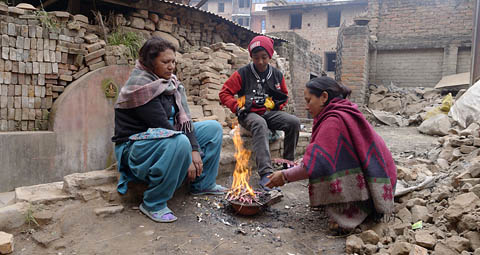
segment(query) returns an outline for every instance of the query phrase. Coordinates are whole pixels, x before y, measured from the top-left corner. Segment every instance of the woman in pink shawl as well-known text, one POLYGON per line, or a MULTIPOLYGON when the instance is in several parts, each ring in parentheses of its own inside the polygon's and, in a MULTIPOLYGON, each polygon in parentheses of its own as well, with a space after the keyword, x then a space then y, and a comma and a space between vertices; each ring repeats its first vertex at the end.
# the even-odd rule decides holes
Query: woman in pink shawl
POLYGON ((270 181, 265 185, 271 188, 283 185, 287 182, 309 179, 309 193, 311 206, 324 206, 332 222, 337 223, 339 227, 346 230, 354 228, 363 222, 369 214, 382 215, 389 215, 393 212, 394 204, 393 200, 396 182, 396 168, 390 152, 382 139, 375 131, 358 109, 357 105, 346 99, 352 91, 329 77, 321 77, 310 80, 306 85, 304 93, 308 110, 314 118, 312 138, 300 165, 286 170, 276 172, 269 176, 270 181))

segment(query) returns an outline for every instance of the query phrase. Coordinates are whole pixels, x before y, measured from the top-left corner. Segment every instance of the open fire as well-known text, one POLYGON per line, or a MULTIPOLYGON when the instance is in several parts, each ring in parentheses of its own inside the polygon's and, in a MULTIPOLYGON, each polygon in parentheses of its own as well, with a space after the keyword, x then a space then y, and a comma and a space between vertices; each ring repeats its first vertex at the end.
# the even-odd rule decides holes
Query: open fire
POLYGON ((249 181, 251 174, 251 170, 248 165, 249 159, 251 155, 251 151, 244 148, 242 139, 240 135, 240 127, 237 125, 234 129, 234 135, 233 140, 235 147, 235 152, 236 164, 235 169, 233 175, 233 182, 231 188, 226 195, 226 199, 229 201, 234 201, 239 202, 243 204, 251 204, 256 200, 258 193, 254 191, 252 187, 249 185, 249 181))

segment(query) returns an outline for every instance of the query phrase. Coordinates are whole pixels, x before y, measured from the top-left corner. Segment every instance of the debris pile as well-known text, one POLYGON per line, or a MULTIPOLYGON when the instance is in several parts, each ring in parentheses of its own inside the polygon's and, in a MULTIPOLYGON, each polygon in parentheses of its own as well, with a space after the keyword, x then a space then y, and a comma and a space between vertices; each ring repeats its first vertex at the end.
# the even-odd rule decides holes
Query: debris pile
POLYGON ((391 84, 390 86, 386 87, 382 85, 376 86, 370 86, 370 93, 367 110, 367 117, 370 122, 384 125, 395 126, 418 126, 425 118, 426 113, 441 104, 442 98, 440 91, 432 88, 399 88, 391 84))
POLYGON ((454 128, 450 129, 447 136, 440 137, 434 148, 427 153, 425 158, 403 157, 395 157, 398 169, 398 181, 396 191, 395 219, 387 224, 379 223, 372 227, 363 226, 363 232, 348 237, 346 243, 346 253, 372 254, 480 254, 480 127, 479 123, 473 123, 467 129, 459 130, 454 128))

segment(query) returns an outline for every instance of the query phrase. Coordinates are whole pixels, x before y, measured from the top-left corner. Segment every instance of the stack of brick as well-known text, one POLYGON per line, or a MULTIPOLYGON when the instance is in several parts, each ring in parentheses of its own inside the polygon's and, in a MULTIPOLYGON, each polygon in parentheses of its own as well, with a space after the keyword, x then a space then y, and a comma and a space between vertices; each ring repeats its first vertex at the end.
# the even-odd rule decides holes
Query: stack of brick
POLYGON ((0 61, 0 131, 31 130, 47 130, 49 112, 55 99, 63 92, 66 86, 90 71, 95 70, 108 64, 117 64, 126 63, 123 46, 111 46, 122 50, 111 50, 107 55, 105 43, 95 35, 86 33, 90 28, 87 17, 80 15, 73 16, 66 12, 49 12, 47 18, 19 8, 9 7, 0 3, 1 56, 0 61), (109 54, 116 59, 108 58, 109 54))
POLYGON ((178 58, 177 72, 180 80, 185 84, 192 112, 192 117, 196 120, 215 119, 225 125, 226 118, 230 111, 220 105, 218 94, 224 83, 228 78, 236 69, 248 63, 248 51, 233 44, 218 43, 207 47, 202 47, 199 49, 192 48, 190 52, 184 54, 178 58))
POLYGON ((157 12, 150 12, 146 10, 136 10, 126 15, 119 13, 113 13, 108 20, 112 21, 112 26, 119 30, 130 31, 141 35, 145 38, 149 38, 153 36, 161 37, 170 41, 182 52, 187 52, 191 49, 209 45, 220 42, 234 42, 240 45, 246 46, 252 37, 242 32, 233 33, 231 27, 224 22, 217 19, 208 18, 208 16, 186 8, 178 8, 174 10, 169 9, 158 9, 157 12), (168 13, 166 10, 173 11, 168 13))

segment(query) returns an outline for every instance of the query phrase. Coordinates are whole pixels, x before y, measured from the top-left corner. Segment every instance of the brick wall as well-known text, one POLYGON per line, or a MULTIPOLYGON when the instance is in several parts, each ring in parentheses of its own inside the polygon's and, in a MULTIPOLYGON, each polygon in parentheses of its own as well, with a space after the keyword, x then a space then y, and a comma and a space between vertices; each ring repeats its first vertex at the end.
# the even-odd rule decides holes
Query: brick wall
POLYGON ((293 112, 297 117, 304 118, 309 117, 305 107, 304 92, 305 83, 310 79, 310 73, 320 74, 322 69, 322 57, 310 52, 311 43, 293 32, 278 32, 270 34, 276 36, 289 40, 289 43, 283 47, 276 47, 276 50, 281 57, 286 57, 289 62, 290 68, 289 100, 289 105, 293 107, 293 112))
POLYGON ((464 48, 471 48, 474 1, 466 0, 371 0, 368 7, 371 20, 369 24, 372 36, 377 40, 374 47, 378 52, 372 54, 370 76, 372 78, 371 82, 387 85, 391 82, 400 86, 424 86, 429 87, 433 86, 444 76, 455 74, 461 72, 469 71, 470 59, 470 52, 464 48))
MULTIPOLYGON (((326 52, 336 51, 336 46, 339 27, 327 27, 328 8, 324 7, 318 7, 314 8, 297 10, 267 10, 266 29, 268 33, 273 32, 293 31, 312 43, 311 51, 323 57, 326 52), (297 13, 302 13, 302 28, 291 30, 290 27, 290 14, 294 14, 297 13)), ((367 7, 364 3, 360 5, 343 5, 329 8, 341 9, 341 23, 345 22, 346 26, 353 24, 353 18, 365 12, 367 7)))
POLYGON ((375 80, 371 80, 370 83, 389 85, 392 83, 397 86, 404 87, 434 87, 442 77, 442 70, 444 53, 442 49, 418 49, 416 50, 394 50, 378 51, 376 58, 376 69, 375 80))
POLYGON ((448 46, 454 40, 465 43, 471 42, 474 1, 465 0, 371 0, 369 3, 369 12, 372 19, 371 27, 372 33, 378 37, 378 41, 377 45, 380 49, 419 48, 436 48, 448 46))
POLYGON ((39 16, 24 10, 0 4, 1 55, 0 62, 0 131, 47 130, 50 110, 53 103, 69 84, 87 73, 107 65, 120 64, 127 64, 126 55, 126 47, 114 46, 108 46, 94 34, 88 32, 88 18, 82 15, 74 15, 64 12, 49 12, 49 20, 57 22, 55 27, 43 24, 39 16))
POLYGON ((457 73, 470 72, 471 70, 471 48, 459 48, 458 53, 457 67, 456 71, 457 73))
POLYGON ((365 103, 369 79, 369 42, 368 26, 360 26, 354 25, 345 28, 342 38, 343 44, 343 48, 341 54, 341 74, 340 81, 352 90, 351 99, 354 102, 361 105, 365 103))

